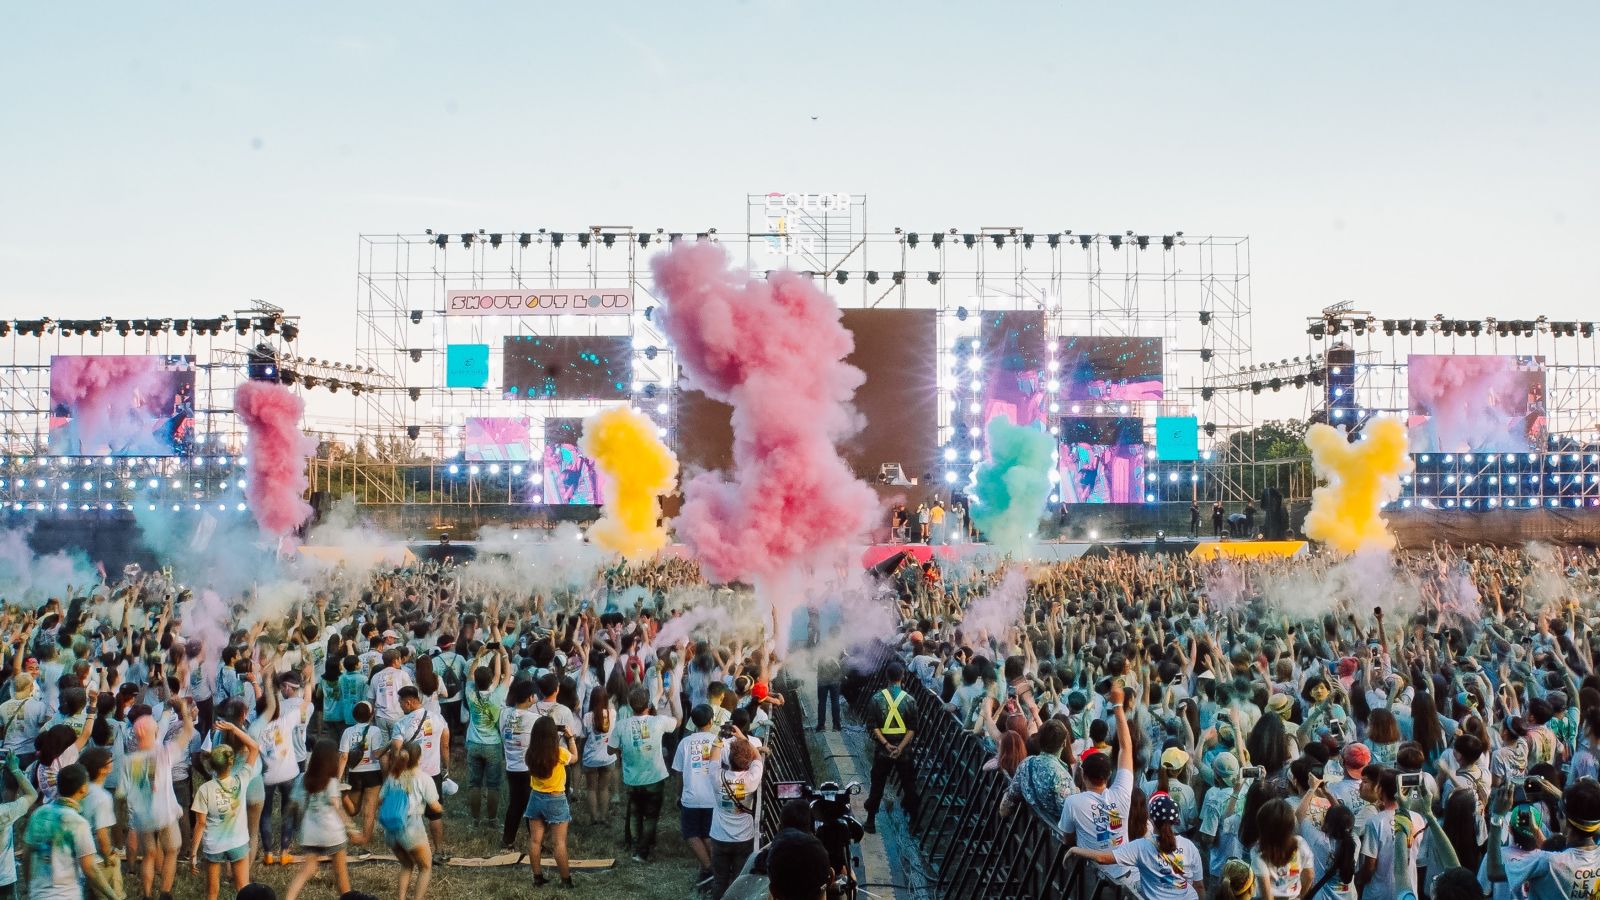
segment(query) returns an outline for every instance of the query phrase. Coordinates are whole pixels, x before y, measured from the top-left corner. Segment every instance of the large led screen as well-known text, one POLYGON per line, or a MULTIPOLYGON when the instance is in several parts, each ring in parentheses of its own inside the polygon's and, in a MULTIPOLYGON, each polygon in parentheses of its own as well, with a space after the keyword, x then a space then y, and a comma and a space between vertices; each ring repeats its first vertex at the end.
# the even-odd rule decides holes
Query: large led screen
POLYGON ((1100 402, 1128 402, 1163 399, 1162 338, 1097 336, 1066 336, 1058 339, 1058 374, 1063 396, 1066 400, 1100 402))
POLYGON ((1522 452, 1543 450, 1548 426, 1543 357, 1502 355, 1412 355, 1408 357, 1409 441, 1411 452, 1522 452))
POLYGON ((545 420, 543 466, 545 503, 556 505, 598 505, 604 502, 604 485, 594 460, 583 455, 579 447, 583 419, 550 417, 545 420))
POLYGON ((1143 501, 1146 449, 1144 444, 1142 419, 1133 417, 1068 417, 1062 419, 1058 465, 1062 503, 1138 503, 1143 501))
POLYGON ((49 452, 58 455, 170 456, 190 454, 194 446, 194 407, 195 385, 194 357, 142 355, 138 356, 52 356, 50 374, 49 452))
POLYGON ((630 338, 601 336, 512 336, 504 340, 503 396, 508 399, 622 399, 630 395, 633 350, 630 338))
POLYGON ((995 311, 982 314, 980 331, 982 418, 981 424, 987 434, 987 423, 997 416, 1004 415, 1015 424, 1032 425, 1044 423, 1048 401, 1046 389, 1048 378, 1045 359, 1045 320, 1042 310, 1025 311, 995 311))
POLYGON ((466 421, 463 448, 465 459, 470 462, 524 462, 529 460, 531 455, 531 439, 528 417, 468 417, 466 421))

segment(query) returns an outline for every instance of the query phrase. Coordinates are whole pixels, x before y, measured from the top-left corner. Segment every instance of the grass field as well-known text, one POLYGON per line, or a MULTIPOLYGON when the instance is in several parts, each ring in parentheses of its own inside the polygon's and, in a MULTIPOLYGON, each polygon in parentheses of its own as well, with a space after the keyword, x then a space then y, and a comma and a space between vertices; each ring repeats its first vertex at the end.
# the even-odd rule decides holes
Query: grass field
MULTIPOLYGON (((519 900, 526 898, 606 898, 610 900, 691 897, 698 866, 678 833, 677 778, 672 779, 660 818, 656 849, 651 863, 634 863, 622 843, 624 798, 615 796, 609 825, 588 826, 587 800, 580 789, 573 802, 574 821, 568 837, 571 859, 614 859, 613 868, 591 872, 574 871, 574 889, 561 888, 547 850, 544 856, 551 884, 535 889, 527 860, 516 866, 489 868, 435 866, 429 898, 519 900)), ((446 850, 456 858, 495 856, 499 851, 500 827, 471 827, 465 787, 454 796, 446 799, 446 850)), ((397 897, 399 866, 393 862, 351 863, 351 888, 383 898, 397 897)), ((251 879, 271 885, 281 898, 296 867, 252 865, 251 879)), ((190 874, 186 864, 180 867, 173 894, 179 900, 199 900, 204 897, 204 877, 190 874)), ((325 864, 301 896, 310 900, 334 900, 337 896, 330 864, 325 864)), ((456 752, 455 779, 465 785, 464 753, 456 752)), ((127 880, 127 897, 139 897, 136 878, 127 880)), ((220 896, 229 899, 234 895, 225 875, 220 896)), ((523 831, 518 850, 526 850, 527 839, 523 831)), ((387 847, 369 846, 374 853, 387 853, 387 847)))

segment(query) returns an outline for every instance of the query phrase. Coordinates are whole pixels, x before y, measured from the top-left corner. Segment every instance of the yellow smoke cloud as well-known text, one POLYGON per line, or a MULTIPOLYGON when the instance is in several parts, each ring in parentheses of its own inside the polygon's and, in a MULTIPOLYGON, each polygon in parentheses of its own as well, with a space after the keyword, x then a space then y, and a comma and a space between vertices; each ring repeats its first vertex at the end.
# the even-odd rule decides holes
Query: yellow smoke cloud
POLYGON ((674 453, 657 437, 656 426, 647 416, 626 406, 599 411, 585 420, 579 448, 603 473, 608 494, 604 500, 601 519, 588 531, 591 541, 634 560, 650 557, 667 544, 667 530, 658 523, 661 513, 659 498, 672 489, 679 469, 674 453))
POLYGON ((1317 476, 1326 483, 1313 491, 1311 509, 1305 521, 1305 534, 1346 554, 1372 549, 1390 550, 1396 542, 1380 513, 1381 505, 1399 496, 1402 476, 1412 471, 1413 465, 1407 451, 1406 425, 1396 419, 1379 419, 1368 423, 1359 442, 1349 444, 1343 431, 1324 424, 1311 425, 1305 438, 1317 476))

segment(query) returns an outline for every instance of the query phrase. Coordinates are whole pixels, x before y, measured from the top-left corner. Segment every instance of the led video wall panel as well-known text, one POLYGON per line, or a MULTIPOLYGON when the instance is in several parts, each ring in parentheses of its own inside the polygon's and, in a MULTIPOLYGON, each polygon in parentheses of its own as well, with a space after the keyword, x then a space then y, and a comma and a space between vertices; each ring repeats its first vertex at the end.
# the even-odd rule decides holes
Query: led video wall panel
POLYGON ((186 455, 193 451, 195 378, 194 356, 141 355, 137 356, 52 356, 50 367, 50 417, 48 425, 48 451, 55 455, 167 456, 186 455))
POLYGON ((604 485, 597 467, 592 459, 584 456, 579 448, 583 419, 574 417, 551 417, 544 420, 543 474, 545 503, 553 505, 598 505, 604 502, 604 485))
POLYGON ((1542 357, 1503 355, 1412 355, 1408 357, 1407 380, 1409 407, 1408 425, 1410 450, 1415 453, 1514 452, 1543 451, 1548 427, 1544 361, 1542 357))
POLYGON ((1047 387, 1045 318, 1042 310, 994 311, 982 313, 979 338, 982 357, 981 380, 982 411, 981 424, 986 435, 988 422, 1001 414, 1020 426, 1044 423, 1048 404, 1047 387))
POLYGON ((1142 503, 1146 453, 1142 420, 1134 417, 1067 417, 1060 420, 1060 440, 1058 466, 1062 503, 1142 503))
POLYGON ((1066 400, 1100 402, 1131 402, 1163 399, 1163 339, 1156 337, 1064 336, 1058 340, 1059 377, 1063 396, 1066 400))
POLYGON ((511 336, 504 340, 503 395, 506 399, 624 399, 630 396, 633 351, 630 338, 623 336, 511 336))
POLYGON ((531 457, 530 419, 524 417, 468 417, 465 424, 463 447, 465 459, 470 462, 527 462, 531 457))
POLYGON ((490 362, 489 344, 449 344, 446 348, 446 388, 484 388, 488 382, 490 362))

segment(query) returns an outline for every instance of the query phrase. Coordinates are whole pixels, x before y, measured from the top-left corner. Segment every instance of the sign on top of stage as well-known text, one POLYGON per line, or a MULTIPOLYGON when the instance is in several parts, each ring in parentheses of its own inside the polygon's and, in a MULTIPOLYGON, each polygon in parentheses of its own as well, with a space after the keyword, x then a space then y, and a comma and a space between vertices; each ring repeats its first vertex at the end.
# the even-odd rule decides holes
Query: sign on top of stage
POLYGON ((634 312, 634 295, 632 286, 559 289, 475 289, 447 291, 446 314, 452 316, 515 316, 586 315, 626 315, 634 312))

